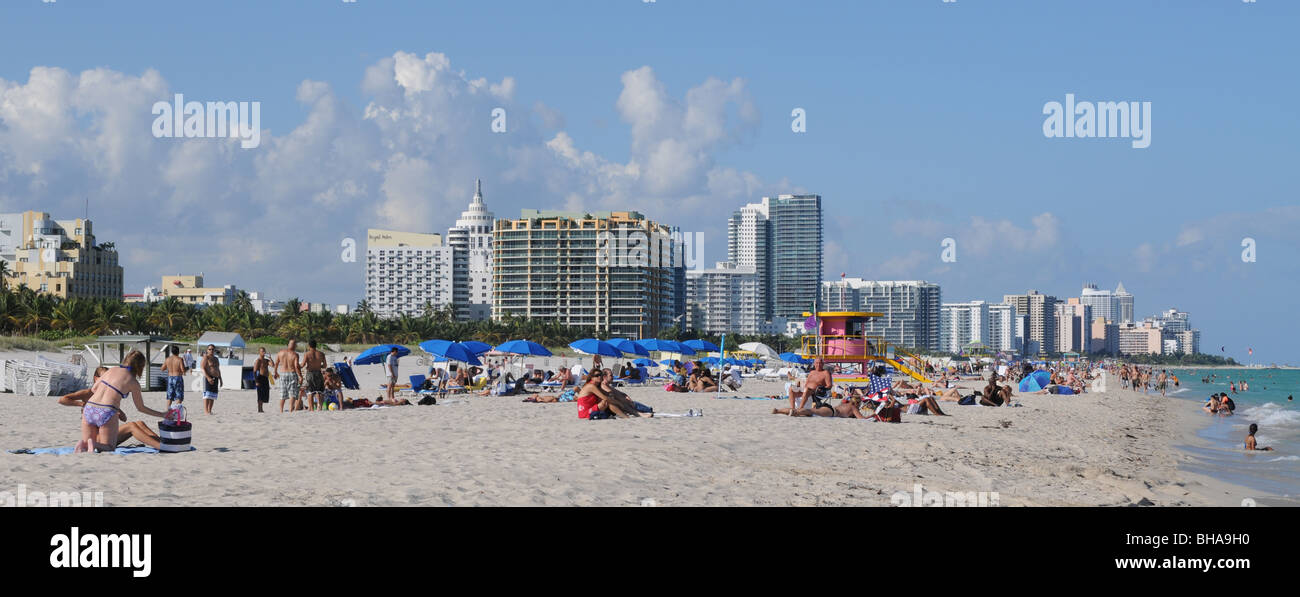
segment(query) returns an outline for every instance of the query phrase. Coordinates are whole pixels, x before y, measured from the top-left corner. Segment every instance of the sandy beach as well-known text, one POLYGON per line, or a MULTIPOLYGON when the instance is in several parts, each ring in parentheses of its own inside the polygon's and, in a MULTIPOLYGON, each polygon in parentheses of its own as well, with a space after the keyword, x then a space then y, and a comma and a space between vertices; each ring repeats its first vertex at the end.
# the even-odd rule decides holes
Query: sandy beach
MULTIPOLYGON (((703 408, 704 417, 592 421, 577 419, 575 404, 526 404, 517 397, 454 396, 437 405, 326 412, 279 413, 277 388, 265 414, 257 414, 254 390, 222 391, 213 416, 204 416, 198 395, 186 393, 197 451, 173 455, 0 455, 0 489, 25 485, 29 491, 100 491, 105 505, 134 506, 189 505, 239 506, 552 505, 687 506, 888 505, 897 491, 995 492, 1001 506, 1239 505, 1251 492, 1179 470, 1185 455, 1177 449, 1201 423, 1186 401, 1141 396, 1112 386, 1109 392, 1078 396, 1016 395, 1021 408, 992 408, 941 403, 950 417, 904 415, 901 425, 842 419, 794 418, 769 414, 786 401, 715 399, 713 395, 665 393, 659 385, 628 390, 635 399, 668 414, 703 408)), ((0 395, 0 424, 5 450, 72 445, 77 438, 78 409, 58 406, 54 397, 0 395)), ((356 368, 365 393, 348 396, 378 396, 379 366, 356 368)), ((749 381, 740 395, 757 396, 782 393, 783 383, 749 381)), ((162 392, 149 392, 145 403, 161 410, 165 402, 162 392)), ((131 420, 145 418, 127 405, 131 420)))

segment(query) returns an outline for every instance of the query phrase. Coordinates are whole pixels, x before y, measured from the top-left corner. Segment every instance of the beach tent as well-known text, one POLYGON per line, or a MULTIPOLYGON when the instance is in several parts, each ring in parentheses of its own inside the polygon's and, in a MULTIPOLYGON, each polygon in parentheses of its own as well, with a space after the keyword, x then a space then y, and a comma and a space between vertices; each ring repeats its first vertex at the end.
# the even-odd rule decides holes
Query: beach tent
POLYGON ((1031 373, 1020 381, 1019 388, 1019 392, 1036 392, 1042 390, 1050 383, 1051 376, 1050 372, 1038 370, 1031 373))

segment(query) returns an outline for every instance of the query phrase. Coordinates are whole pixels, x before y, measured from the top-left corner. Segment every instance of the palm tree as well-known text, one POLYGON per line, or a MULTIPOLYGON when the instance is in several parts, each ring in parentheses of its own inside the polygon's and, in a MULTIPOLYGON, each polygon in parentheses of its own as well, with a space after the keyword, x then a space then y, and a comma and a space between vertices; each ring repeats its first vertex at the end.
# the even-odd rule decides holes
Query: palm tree
POLYGON ((286 301, 283 310, 280 315, 280 321, 283 322, 295 320, 300 316, 302 303, 296 296, 286 301))
POLYGON ((251 300, 247 291, 239 290, 233 302, 234 309, 244 312, 252 312, 253 308, 251 304, 251 300))
POLYGON ((126 309, 126 305, 120 301, 109 299, 97 301, 91 326, 87 331, 96 335, 107 335, 116 332, 122 324, 126 309))
POLYGON ((7 280, 10 274, 9 269, 8 262, 4 260, 0 259, 0 290, 7 291, 8 289, 7 284, 7 280))
POLYGON ((154 329, 150 323, 152 314, 148 306, 137 305, 133 305, 127 307, 121 317, 122 324, 125 330, 135 334, 148 334, 154 329))
POLYGON ((168 334, 173 334, 177 329, 182 329, 191 318, 187 311, 186 306, 174 297, 169 297, 155 304, 152 310, 152 323, 168 334))

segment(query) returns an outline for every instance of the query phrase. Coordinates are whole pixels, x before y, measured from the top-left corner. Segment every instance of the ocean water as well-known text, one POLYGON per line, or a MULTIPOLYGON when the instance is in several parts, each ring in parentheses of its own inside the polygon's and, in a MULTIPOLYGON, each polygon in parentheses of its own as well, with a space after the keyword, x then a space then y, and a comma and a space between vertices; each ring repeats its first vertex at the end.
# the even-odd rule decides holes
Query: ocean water
POLYGON ((1300 370, 1242 368, 1238 369, 1189 369, 1171 369, 1182 384, 1169 395, 1189 402, 1187 407, 1199 411, 1211 394, 1226 391, 1237 405, 1235 416, 1221 417, 1204 414, 1206 424, 1197 434, 1208 445, 1185 447, 1194 458, 1193 471, 1231 483, 1261 491, 1261 497, 1279 497, 1291 500, 1300 499, 1300 407, 1287 397, 1300 394, 1300 370), (1273 446, 1273 451, 1245 452, 1244 441, 1251 423, 1260 426, 1256 436, 1257 446, 1273 446), (1239 391, 1242 380, 1249 382, 1250 391, 1239 391), (1201 378, 1216 375, 1212 383, 1202 383, 1201 378), (1229 387, 1232 382, 1238 383, 1238 392, 1234 394, 1229 387))

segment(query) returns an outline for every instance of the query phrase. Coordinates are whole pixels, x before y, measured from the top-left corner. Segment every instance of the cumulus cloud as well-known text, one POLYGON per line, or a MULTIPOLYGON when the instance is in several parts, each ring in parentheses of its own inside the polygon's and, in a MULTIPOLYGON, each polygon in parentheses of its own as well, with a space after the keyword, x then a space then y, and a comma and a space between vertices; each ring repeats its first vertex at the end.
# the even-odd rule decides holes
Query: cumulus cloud
MULTIPOLYGON (((341 263, 338 244, 343 237, 359 237, 368 226, 443 233, 471 198, 475 178, 483 178, 488 204, 501 217, 515 216, 519 208, 636 209, 665 223, 718 232, 726 222, 716 206, 757 200, 761 194, 795 191, 785 180, 764 183, 757 175, 719 162, 720 153, 754 138, 760 117, 743 79, 707 79, 678 97, 669 93, 649 66, 623 73, 621 91, 612 101, 628 131, 628 158, 616 161, 586 149, 567 132, 561 110, 528 95, 512 76, 469 76, 445 54, 396 52, 367 66, 360 80, 364 106, 349 105, 326 81, 286 81, 307 112, 300 124, 283 130, 263 130, 260 148, 245 151, 234 139, 153 138, 151 105, 180 93, 156 70, 134 75, 103 68, 74 73, 55 67, 35 66, 25 82, 0 79, 0 211, 38 209, 62 218, 81 214, 83 199, 89 198, 98 236, 121 247, 129 292, 156 282, 160 274, 204 271, 208 284, 233 284, 278 295, 354 302, 362 293, 362 263, 341 263), (507 132, 492 131, 493 110, 505 109, 507 132)), ((285 106, 262 105, 262 117, 276 123, 285 106)), ((245 98, 185 96, 187 101, 239 101, 245 98)))

